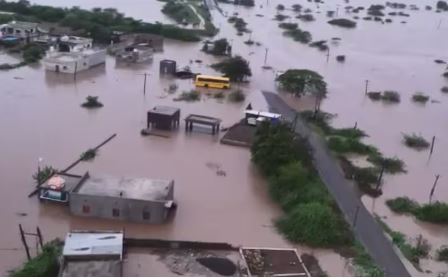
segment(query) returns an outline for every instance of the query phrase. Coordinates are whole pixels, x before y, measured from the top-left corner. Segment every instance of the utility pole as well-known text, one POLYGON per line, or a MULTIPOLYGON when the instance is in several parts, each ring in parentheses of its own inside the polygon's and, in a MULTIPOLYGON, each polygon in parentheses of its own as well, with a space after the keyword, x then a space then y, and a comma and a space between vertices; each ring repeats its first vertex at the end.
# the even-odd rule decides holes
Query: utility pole
POLYGON ((28 261, 31 260, 31 257, 28 245, 27 244, 25 236, 25 232, 24 232, 21 224, 19 224, 19 230, 21 237, 22 242, 24 246, 27 256, 28 261))
POLYGON ((369 80, 365 80, 365 94, 366 96, 368 92, 368 88, 369 80))
POLYGON ((353 129, 356 130, 357 128, 357 123, 358 125, 357 121, 356 121, 353 129))
POLYGON ((381 170, 377 181, 376 190, 378 191, 381 185, 383 174, 385 169, 384 162, 383 162, 381 170))
POLYGON ((432 155, 434 147, 436 137, 434 136, 433 136, 430 150, 430 155, 432 155))
POLYGON ((147 73, 142 74, 144 75, 144 83, 143 92, 145 96, 146 94, 146 90, 147 76, 151 75, 147 73))
POLYGON ((429 199, 429 203, 433 202, 432 201, 432 200, 435 190, 437 183, 440 177, 440 176, 438 173, 435 178, 435 179, 434 183, 430 192, 429 199))
POLYGON ((75 64, 74 79, 76 82, 77 73, 78 63, 76 60, 75 64))
POLYGON ((268 54, 269 49, 267 48, 266 47, 265 51, 264 66, 266 66, 268 54))

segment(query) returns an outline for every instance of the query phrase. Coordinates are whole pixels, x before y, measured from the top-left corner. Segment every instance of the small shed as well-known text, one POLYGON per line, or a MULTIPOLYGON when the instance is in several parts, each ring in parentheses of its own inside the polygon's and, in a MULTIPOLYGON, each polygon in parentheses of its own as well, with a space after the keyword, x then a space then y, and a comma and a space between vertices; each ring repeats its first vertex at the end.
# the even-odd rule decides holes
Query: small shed
POLYGON ((172 60, 165 59, 160 61, 160 74, 165 75, 175 75, 177 66, 176 61, 172 60))
POLYGON ((191 132, 193 129, 194 125, 208 126, 212 128, 212 134, 214 135, 220 131, 220 127, 221 119, 216 118, 207 116, 194 114, 190 114, 186 119, 185 117, 185 128, 186 132, 191 132))
POLYGON ((166 106, 157 106, 147 112, 147 130, 151 127, 164 130, 171 130, 179 126, 180 116, 180 109, 178 108, 166 106))

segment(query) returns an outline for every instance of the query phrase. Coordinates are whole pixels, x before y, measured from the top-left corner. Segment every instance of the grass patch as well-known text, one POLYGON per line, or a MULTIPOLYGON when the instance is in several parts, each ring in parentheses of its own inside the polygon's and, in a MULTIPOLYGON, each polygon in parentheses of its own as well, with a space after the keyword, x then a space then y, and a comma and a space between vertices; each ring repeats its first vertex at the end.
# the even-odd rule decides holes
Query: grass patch
POLYGON ((245 94, 242 92, 243 91, 238 89, 231 92, 228 96, 229 101, 232 102, 236 103, 243 102, 245 99, 245 94))
POLYGON ((355 264, 355 273, 357 276, 368 277, 382 277, 384 276, 384 272, 375 264, 373 260, 370 256, 365 250, 361 244, 357 243, 353 247, 356 253, 356 255, 353 259, 353 263, 355 264))
POLYGON ((426 139, 421 136, 414 134, 404 134, 403 137, 403 141, 406 146, 419 150, 425 149, 429 147, 430 144, 429 143, 426 139))
POLYGON ((198 101, 201 99, 200 96, 200 92, 196 90, 191 90, 189 91, 185 91, 181 93, 179 97, 175 98, 174 101, 182 101, 193 102, 198 101))
POLYGON ((412 97, 412 100, 415 102, 421 103, 425 104, 429 99, 429 96, 428 96, 421 92, 419 92, 415 93, 412 97))
POLYGON ((97 151, 94 149, 88 149, 88 150, 81 154, 80 159, 83 161, 90 161, 94 159, 97 155, 97 151))
POLYGON ((103 105, 102 103, 98 101, 98 96, 87 96, 86 98, 86 102, 80 105, 85 108, 98 108, 103 107, 103 105))
POLYGON ((44 245, 43 250, 38 256, 25 263, 21 268, 11 272, 10 276, 15 277, 57 277, 59 272, 59 262, 58 258, 61 254, 62 250, 62 243, 57 240, 51 242, 44 245))

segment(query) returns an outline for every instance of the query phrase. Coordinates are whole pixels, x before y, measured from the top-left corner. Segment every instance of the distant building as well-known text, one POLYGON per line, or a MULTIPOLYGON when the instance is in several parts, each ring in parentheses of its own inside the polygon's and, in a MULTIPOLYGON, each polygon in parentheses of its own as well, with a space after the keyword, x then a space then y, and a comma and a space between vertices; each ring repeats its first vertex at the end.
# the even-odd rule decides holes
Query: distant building
POLYGON ((46 70, 50 71, 73 74, 104 63, 106 58, 106 49, 97 49, 93 48, 93 43, 92 39, 72 36, 64 36, 60 38, 55 47, 51 47, 43 61, 46 70))
POLYGON ((174 180, 157 180, 142 178, 91 177, 87 172, 84 176, 68 174, 56 174, 45 182, 39 189, 39 196, 40 200, 45 200, 64 203, 68 204, 73 215, 102 218, 152 224, 157 224, 165 222, 168 218, 170 213, 175 206, 174 199, 174 180))
POLYGON ((72 231, 66 235, 64 243, 61 273, 61 277, 117 277, 122 276, 123 254, 123 244, 124 236, 122 232, 82 231, 72 231))
POLYGON ((30 22, 16 21, 12 21, 6 24, 0 25, 0 32, 2 36, 13 36, 19 39, 32 41, 33 39, 38 37, 49 32, 40 28, 38 23, 30 22))
POLYGON ((129 46, 116 53, 116 61, 118 62, 135 63, 139 63, 151 61, 153 58, 153 50, 149 45, 145 44, 136 44, 138 45, 129 46))

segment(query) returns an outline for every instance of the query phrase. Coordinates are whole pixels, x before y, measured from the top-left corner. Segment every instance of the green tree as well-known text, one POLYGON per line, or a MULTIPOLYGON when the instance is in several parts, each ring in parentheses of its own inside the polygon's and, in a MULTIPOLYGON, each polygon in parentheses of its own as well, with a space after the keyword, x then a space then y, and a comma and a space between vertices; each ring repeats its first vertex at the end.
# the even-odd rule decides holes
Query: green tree
POLYGON ((251 148, 252 154, 252 160, 261 170, 265 174, 269 176, 275 174, 281 166, 295 161, 297 156, 295 150, 293 134, 289 130, 287 126, 283 124, 278 124, 276 125, 264 122, 257 130, 253 144, 251 148))
POLYGON ((236 56, 227 59, 219 63, 213 64, 212 66, 215 70, 219 71, 229 78, 233 81, 243 81, 246 77, 250 77, 252 74, 249 64, 249 62, 240 56, 236 56))
POLYGON ((288 69, 284 74, 280 75, 277 79, 279 83, 281 88, 294 94, 299 97, 307 93, 323 97, 327 92, 327 85, 322 76, 316 72, 310 70, 304 69, 288 69))

